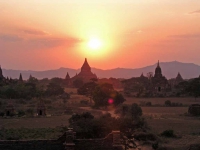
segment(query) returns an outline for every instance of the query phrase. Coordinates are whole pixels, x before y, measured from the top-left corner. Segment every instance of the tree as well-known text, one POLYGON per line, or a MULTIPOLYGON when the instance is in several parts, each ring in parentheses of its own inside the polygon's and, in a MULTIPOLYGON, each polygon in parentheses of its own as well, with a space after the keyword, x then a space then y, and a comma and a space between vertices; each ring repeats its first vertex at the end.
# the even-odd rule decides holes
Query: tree
POLYGON ((97 83, 93 82, 88 82, 84 84, 79 88, 78 87, 77 93, 78 91, 78 94, 82 95, 86 95, 87 96, 92 95, 92 94, 94 90, 97 85, 97 83))
POLYGON ((125 104, 121 104, 123 105, 118 106, 115 111, 116 114, 118 114, 123 117, 128 115, 130 113, 130 109, 129 105, 125 104))
POLYGON ((22 110, 18 110, 18 117, 21 117, 25 115, 25 112, 22 110))
POLYGON ((80 88, 83 84, 84 83, 82 79, 75 79, 73 82, 74 87, 76 88, 80 88))
POLYGON ((71 115, 73 116, 69 119, 70 127, 72 127, 76 132, 76 136, 79 138, 102 138, 104 137, 113 130, 119 130, 119 120, 113 117, 112 118, 110 114, 106 114, 99 116, 101 117, 96 118, 91 114, 88 112, 84 112, 86 113, 71 115))
POLYGON ((171 106, 171 102, 172 101, 168 100, 166 101, 165 102, 166 107, 167 106, 171 106))
POLYGON ((194 78, 196 79, 192 79, 191 82, 190 80, 188 86, 186 87, 186 91, 190 93, 191 95, 195 97, 195 99, 200 96, 200 78, 194 78))
POLYGON ((93 99, 95 103, 95 106, 98 107, 102 107, 102 106, 106 107, 110 104, 114 104, 116 106, 125 101, 124 97, 122 96, 123 95, 114 90, 113 86, 111 85, 113 84, 103 83, 105 84, 101 84, 97 86, 96 87, 93 93, 93 99))
POLYGON ((90 80, 93 82, 97 82, 99 80, 96 78, 91 78, 90 80))
POLYGON ((9 87, 5 90, 5 93, 4 93, 7 98, 12 98, 10 99, 17 98, 18 94, 13 88, 9 87))
POLYGON ((50 82, 53 83, 60 85, 65 81, 61 78, 55 77, 51 79, 50 82))
POLYGON ((131 113, 132 119, 138 118, 138 117, 142 116, 142 110, 140 106, 137 105, 139 104, 133 103, 131 106, 131 113))
POLYGON ((115 107, 116 106, 124 102, 125 100, 125 99, 122 94, 116 91, 113 93, 115 93, 114 102, 115 107))
POLYGON ((148 78, 143 76, 144 77, 135 77, 130 79, 124 80, 122 82, 124 85, 124 92, 130 96, 133 91, 133 93, 137 92, 138 93, 137 95, 138 97, 143 93, 145 92, 145 89, 149 89, 150 87, 150 83, 148 78))
POLYGON ((38 81, 38 79, 34 77, 30 76, 28 80, 29 83, 37 83, 38 81))
POLYGON ((48 86, 47 87, 46 94, 49 96, 56 95, 60 95, 64 93, 64 87, 63 89, 60 85, 53 82, 50 82, 48 86))

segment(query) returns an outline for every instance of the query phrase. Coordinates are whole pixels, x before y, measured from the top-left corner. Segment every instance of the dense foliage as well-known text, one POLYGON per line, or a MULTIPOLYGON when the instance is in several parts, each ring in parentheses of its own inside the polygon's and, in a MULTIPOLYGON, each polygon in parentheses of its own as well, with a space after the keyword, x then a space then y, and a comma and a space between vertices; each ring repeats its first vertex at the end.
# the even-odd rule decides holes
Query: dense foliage
POLYGON ((185 89, 186 93, 187 91, 188 93, 196 98, 200 96, 200 78, 194 78, 196 79, 189 80, 187 85, 185 89))
POLYGON ((77 90, 78 94, 82 95, 86 95, 87 96, 92 95, 94 90, 97 85, 97 83, 93 82, 88 82, 86 83, 77 90))
POLYGON ((114 91, 113 85, 108 83, 98 84, 94 82, 90 82, 86 83, 77 90, 79 94, 88 96, 92 98, 95 104, 95 107, 106 107, 112 104, 116 106, 124 102, 125 100, 122 94, 115 90, 114 91))
POLYGON ((142 116, 142 110, 140 106, 138 104, 134 103, 132 105, 128 105, 124 104, 119 106, 116 110, 115 113, 123 117, 129 117, 133 120, 138 118, 142 116))
POLYGON ((69 119, 70 127, 73 128, 76 133, 77 138, 100 138, 104 137, 111 132, 113 131, 111 130, 119 130, 124 133, 131 132, 139 128, 145 128, 146 126, 145 120, 141 117, 142 113, 141 109, 139 106, 135 106, 138 104, 133 104, 131 107, 132 113, 131 111, 127 111, 127 115, 122 116, 118 117, 112 117, 111 114, 104 114, 98 117, 95 117, 91 114, 87 112, 80 114, 75 114, 69 119), (139 111, 138 112, 132 110, 133 108, 135 108, 139 111))
POLYGON ((95 87, 97 88, 95 88, 92 96, 95 103, 96 108, 97 107, 100 107, 105 106, 105 107, 111 104, 115 105, 116 106, 124 102, 125 100, 122 94, 115 90, 114 89, 112 85, 107 83, 103 83, 105 84, 101 84, 97 86, 95 87))

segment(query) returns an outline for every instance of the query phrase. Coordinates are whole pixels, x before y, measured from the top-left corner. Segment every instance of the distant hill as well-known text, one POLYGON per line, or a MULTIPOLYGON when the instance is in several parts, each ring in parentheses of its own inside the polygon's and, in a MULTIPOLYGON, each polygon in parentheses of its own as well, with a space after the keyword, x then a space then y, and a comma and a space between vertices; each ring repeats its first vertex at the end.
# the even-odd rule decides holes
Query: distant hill
MULTIPOLYGON (((180 72, 180 73, 184 79, 194 78, 199 76, 200 74, 200 66, 192 63, 185 63, 174 61, 172 62, 161 62, 160 65, 161 66, 163 75, 167 77, 168 79, 176 77, 178 72, 180 72)), ((13 70, 3 69, 3 75, 6 77, 19 78, 19 74, 22 73, 23 79, 28 79, 30 75, 39 79, 45 78, 49 78, 58 77, 65 78, 67 71, 72 78, 75 74, 80 72, 80 69, 62 68, 58 68, 60 69, 53 70, 39 71, 35 71, 13 70)), ((145 76, 148 72, 154 72, 157 65, 158 64, 153 64, 155 65, 148 66, 141 68, 132 69, 124 68, 117 68, 108 70, 104 70, 95 68, 92 68, 92 72, 96 74, 99 78, 108 78, 112 77, 117 78, 126 78, 137 77, 141 75, 142 72, 145 76)))

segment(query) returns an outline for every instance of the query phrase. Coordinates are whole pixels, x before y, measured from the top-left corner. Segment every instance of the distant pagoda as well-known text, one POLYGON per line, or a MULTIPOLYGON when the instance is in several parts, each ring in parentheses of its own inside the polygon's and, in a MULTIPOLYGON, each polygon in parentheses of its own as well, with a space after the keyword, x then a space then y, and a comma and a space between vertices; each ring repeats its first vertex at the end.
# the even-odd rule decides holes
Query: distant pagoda
POLYGON ((67 86, 70 86, 71 84, 71 79, 67 71, 67 74, 65 78, 65 82, 67 86))
POLYGON ((23 82, 22 74, 20 72, 19 81, 19 82, 23 82))
POLYGON ((65 78, 65 80, 70 80, 70 77, 67 71, 67 74, 65 78))
POLYGON ((184 81, 184 80, 179 72, 178 71, 177 77, 175 79, 175 84, 179 84, 179 83, 184 81))

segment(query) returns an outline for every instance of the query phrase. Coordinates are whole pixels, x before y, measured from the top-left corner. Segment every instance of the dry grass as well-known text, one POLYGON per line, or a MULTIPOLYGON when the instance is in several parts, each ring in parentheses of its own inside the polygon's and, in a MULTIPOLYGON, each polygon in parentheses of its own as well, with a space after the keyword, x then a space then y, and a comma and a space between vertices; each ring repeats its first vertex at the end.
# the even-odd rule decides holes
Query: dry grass
POLYGON ((163 146, 171 148, 177 150, 187 150, 188 146, 192 144, 199 144, 200 142, 200 137, 199 139, 200 133, 200 119, 199 117, 195 117, 184 115, 187 111, 188 107, 142 107, 143 112, 151 131, 158 135, 164 131, 170 129, 174 131, 176 135, 181 138, 162 138, 163 143, 162 144, 163 146))
POLYGON ((65 88, 65 92, 72 94, 77 94, 77 88, 65 88))
POLYGON ((68 124, 68 120, 70 117, 70 115, 63 115, 61 116, 57 116, 45 117, 27 118, 18 118, 0 119, 0 129, 1 127, 8 128, 22 128, 20 127, 29 128, 53 128, 59 126, 67 126, 68 124))
POLYGON ((186 113, 187 113, 188 109, 188 107, 142 107, 143 113, 146 114, 173 114, 180 115, 186 113))
POLYGON ((153 106, 154 105, 164 105, 165 101, 170 100, 171 102, 178 103, 182 103, 184 105, 188 105, 193 104, 195 103, 200 104, 200 98, 197 98, 196 100, 192 97, 184 98, 186 97, 182 98, 135 98, 125 97, 126 99, 125 104, 130 104, 135 103, 140 104, 142 102, 151 102, 153 106))

